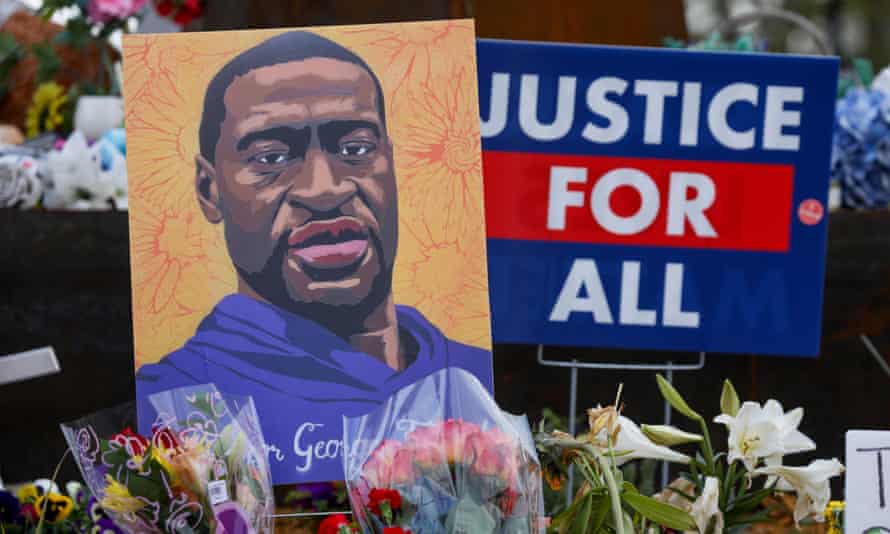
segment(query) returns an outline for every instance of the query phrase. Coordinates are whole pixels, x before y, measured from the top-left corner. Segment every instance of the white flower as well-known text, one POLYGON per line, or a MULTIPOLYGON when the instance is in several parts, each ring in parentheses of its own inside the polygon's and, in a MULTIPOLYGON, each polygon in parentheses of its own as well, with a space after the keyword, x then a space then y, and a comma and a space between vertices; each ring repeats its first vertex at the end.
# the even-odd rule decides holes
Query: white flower
POLYGON ((718 533, 722 533, 724 528, 724 520, 723 515, 719 508, 719 480, 714 477, 707 477, 705 483, 702 493, 695 501, 692 505, 690 514, 695 522, 699 532, 703 534, 707 532, 710 524, 714 519, 714 528, 709 532, 718 533))
POLYGON ((872 80, 871 89, 874 90, 879 91, 890 98, 890 67, 886 67, 872 80))
POLYGON ((77 504, 79 496, 83 488, 82 484, 76 481, 69 481, 65 486, 66 492, 69 497, 77 504))
POLYGON ((44 478, 42 479, 37 479, 32 483, 41 491, 41 495, 45 495, 49 493, 54 493, 59 494, 60 492, 58 485, 54 482, 49 479, 44 478))
MULTIPOLYGON (((763 408, 765 416, 778 422, 782 443, 782 451, 765 458, 766 466, 774 466, 781 465, 783 456, 817 449, 815 442, 798 430, 799 426, 804 414, 803 408, 797 408, 785 413, 782 406, 777 400, 769 399, 763 408)), ((771 477, 766 484, 771 484, 775 479, 771 477)), ((788 489, 783 486, 779 489, 788 489)))
POLYGON ((760 458, 766 459, 767 465, 780 465, 782 456, 815 449, 816 445, 812 440, 798 430, 804 412, 802 408, 797 408, 786 413, 778 401, 770 399, 761 407, 758 403, 745 402, 735 417, 723 414, 715 418, 715 422, 725 424, 729 430, 729 461, 742 460, 749 471, 755 468, 760 458))
POLYGON ((726 425, 729 431, 729 437, 728 458, 729 462, 741 460, 749 472, 755 468, 759 459, 782 453, 782 423, 778 418, 769 416, 772 412, 767 413, 760 405, 754 402, 744 402, 735 417, 726 414, 722 414, 716 417, 713 421, 726 425))
MULTIPOLYGON (((631 460, 645 458, 681 463, 685 464, 689 462, 689 457, 664 446, 657 445, 647 438, 636 423, 624 416, 618 416, 617 423, 620 427, 616 441, 613 445, 613 450, 620 454, 615 457, 616 462, 619 466, 631 460)), ((604 436, 605 429, 601 432, 604 436)))
POLYGON ((802 519, 812 516, 818 521, 824 521, 823 513, 831 498, 829 479, 840 474, 844 471, 844 466, 836 459, 830 460, 817 460, 804 467, 769 466, 758 469, 753 473, 760 475, 779 476, 791 486, 797 493, 797 502, 794 513, 795 521, 799 523, 802 519))

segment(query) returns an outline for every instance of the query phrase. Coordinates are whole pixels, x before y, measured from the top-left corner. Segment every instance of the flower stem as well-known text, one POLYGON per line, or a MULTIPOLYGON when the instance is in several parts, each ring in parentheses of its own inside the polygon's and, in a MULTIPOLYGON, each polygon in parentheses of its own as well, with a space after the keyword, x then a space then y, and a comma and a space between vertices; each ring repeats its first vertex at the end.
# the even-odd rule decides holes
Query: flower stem
POLYGON ((624 519, 621 504, 621 498, 614 476, 610 462, 604 456, 599 454, 592 446, 588 445, 585 448, 598 462, 603 473, 610 496, 610 501, 615 527, 615 534, 624 534, 624 519))
MULTIPOLYGON (((49 496, 50 492, 49 489, 44 497, 43 507, 40 512, 40 517, 34 534, 41 534, 46 510, 49 503, 49 496)), ((57 465, 51 479, 50 489, 55 482, 61 468, 65 460, 71 451, 68 447, 57 465)))
POLYGON ((716 476, 716 468, 714 460, 714 455, 709 432, 707 424, 704 418, 699 418, 699 422, 701 427, 703 436, 702 449, 703 453, 709 473, 707 475, 716 476))

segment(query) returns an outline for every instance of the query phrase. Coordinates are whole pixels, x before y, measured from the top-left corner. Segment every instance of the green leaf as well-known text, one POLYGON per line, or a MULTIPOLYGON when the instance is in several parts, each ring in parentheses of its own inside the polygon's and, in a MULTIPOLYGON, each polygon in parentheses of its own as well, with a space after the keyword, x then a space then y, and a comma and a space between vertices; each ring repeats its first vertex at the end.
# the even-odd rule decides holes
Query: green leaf
POLYGON ((870 60, 863 58, 854 58, 852 61, 854 69, 856 72, 860 82, 865 87, 869 87, 874 79, 874 69, 870 60))
POLYGON ((582 499, 582 503, 578 512, 574 519, 571 522, 571 534, 584 534, 587 530, 592 508, 593 499, 591 494, 586 494, 582 499))
POLYGON ((726 379, 724 382, 720 401, 720 405, 722 413, 730 416, 735 417, 739 410, 740 406, 740 401, 737 393, 733 385, 730 380, 726 379))
POLYGON ((165 493, 162 485, 142 476, 132 475, 128 479, 126 485, 131 495, 144 497, 151 501, 159 501, 165 493))
POLYGON ((586 531, 590 534, 595 534, 601 530, 605 522, 607 516, 610 510, 610 503, 607 497, 593 498, 591 517, 589 523, 589 527, 586 531))
POLYGON ((61 61, 56 54, 52 44, 48 43, 37 43, 32 46, 32 52, 37 60, 37 79, 38 83, 43 83, 53 79, 61 66, 61 61))
POLYGON ((702 417, 698 413, 691 409, 684 399, 679 393, 660 373, 656 375, 658 387, 662 395, 673 408, 683 415, 695 421, 701 421, 702 417))
POLYGON ((695 523, 692 517, 686 512, 674 507, 651 498, 635 493, 624 493, 621 498, 631 508, 651 521, 658 524, 672 529, 684 531, 697 529, 695 523))
POLYGON ((88 21, 81 17, 73 17, 67 22, 65 28, 68 34, 67 38, 70 45, 77 48, 83 48, 93 39, 92 32, 92 26, 88 21))

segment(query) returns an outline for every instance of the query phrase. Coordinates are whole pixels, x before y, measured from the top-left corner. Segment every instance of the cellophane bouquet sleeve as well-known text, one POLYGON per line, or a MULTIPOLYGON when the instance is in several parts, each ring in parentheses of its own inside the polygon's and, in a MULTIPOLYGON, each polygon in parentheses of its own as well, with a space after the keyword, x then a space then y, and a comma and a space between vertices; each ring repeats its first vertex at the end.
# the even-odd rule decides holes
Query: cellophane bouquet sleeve
POLYGON ((504 413, 477 378, 462 369, 447 368, 396 392, 377 409, 361 417, 344 418, 344 472, 355 519, 363 533, 411 533, 536 534, 544 531, 543 500, 540 466, 526 417, 504 413))
POLYGON ((262 434, 252 398, 222 394, 211 384, 165 390, 148 398, 158 414, 150 436, 140 436, 132 430, 136 420, 135 402, 93 414, 61 426, 86 483, 104 510, 117 525, 129 533, 224 534, 272 533, 271 514, 274 508, 271 477, 262 434))

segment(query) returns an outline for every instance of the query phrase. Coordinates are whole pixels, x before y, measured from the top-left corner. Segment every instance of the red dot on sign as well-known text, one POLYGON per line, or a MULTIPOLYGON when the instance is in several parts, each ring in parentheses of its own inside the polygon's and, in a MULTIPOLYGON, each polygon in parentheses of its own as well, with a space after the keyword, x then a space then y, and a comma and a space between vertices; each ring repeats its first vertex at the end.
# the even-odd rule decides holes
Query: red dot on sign
POLYGON ((824 209, 823 205, 820 201, 813 199, 807 199, 800 203, 798 210, 798 217, 801 222, 806 225, 816 225, 821 221, 824 215, 824 209))
POLYGON ((627 185, 621 185, 613 190, 609 198, 609 204, 612 211, 617 215, 621 217, 629 217, 633 216, 640 210, 642 203, 642 199, 638 191, 634 187, 627 185))

